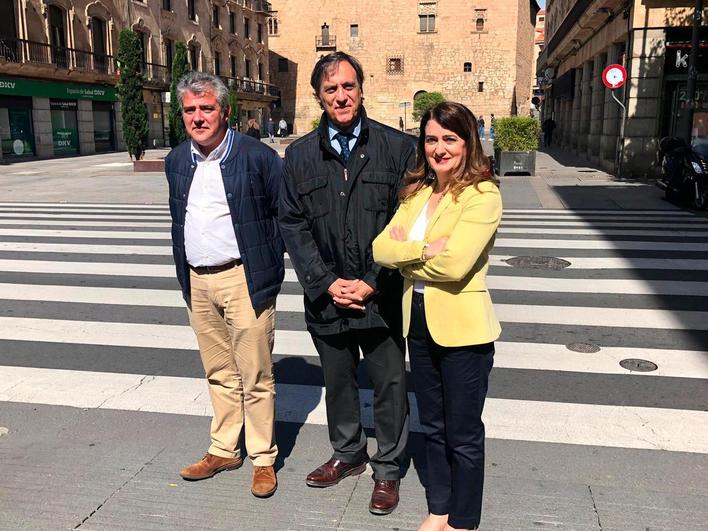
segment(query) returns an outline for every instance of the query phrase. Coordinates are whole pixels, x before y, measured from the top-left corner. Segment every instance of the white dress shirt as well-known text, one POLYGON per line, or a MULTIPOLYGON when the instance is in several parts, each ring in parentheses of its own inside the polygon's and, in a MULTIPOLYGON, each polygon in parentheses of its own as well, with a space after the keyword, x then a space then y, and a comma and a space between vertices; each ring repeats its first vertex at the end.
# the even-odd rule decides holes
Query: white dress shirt
POLYGON ((205 157, 193 140, 191 146, 193 160, 197 166, 189 192, 185 220, 185 247, 187 262, 192 266, 216 266, 225 264, 241 257, 231 218, 221 171, 221 163, 231 150, 234 139, 234 132, 229 128, 221 144, 205 157))

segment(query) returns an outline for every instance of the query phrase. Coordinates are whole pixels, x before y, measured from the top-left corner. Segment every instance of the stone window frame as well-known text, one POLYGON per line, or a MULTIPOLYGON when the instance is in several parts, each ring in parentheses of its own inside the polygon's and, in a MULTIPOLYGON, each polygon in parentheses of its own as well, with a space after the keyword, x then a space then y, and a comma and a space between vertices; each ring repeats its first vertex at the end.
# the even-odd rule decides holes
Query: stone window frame
POLYGON ((401 55, 397 55, 387 56, 386 63, 386 74, 390 76, 400 76, 404 75, 404 57, 401 53, 401 55))
POLYGON ((350 26, 350 31, 349 33, 350 39, 354 40, 358 40, 359 38, 359 24, 357 23, 351 23, 350 26))
POLYGON ((472 73, 472 62, 464 62, 463 65, 463 72, 466 73, 472 73))
POLYGON ((420 34, 437 33, 437 0, 419 0, 418 5, 418 33, 420 34), (422 30, 423 20, 425 20, 426 29, 422 30))
POLYGON ((279 28, 280 30, 280 20, 278 16, 278 12, 276 11, 271 12, 267 23, 268 29, 268 33, 269 37, 278 36, 280 35, 279 28))
POLYGON ((473 9, 474 15, 473 19, 474 23, 474 27, 471 33, 477 33, 479 34, 488 33, 487 25, 486 27, 488 17, 486 8, 475 8, 473 9), (479 25, 481 20, 481 26, 479 25))

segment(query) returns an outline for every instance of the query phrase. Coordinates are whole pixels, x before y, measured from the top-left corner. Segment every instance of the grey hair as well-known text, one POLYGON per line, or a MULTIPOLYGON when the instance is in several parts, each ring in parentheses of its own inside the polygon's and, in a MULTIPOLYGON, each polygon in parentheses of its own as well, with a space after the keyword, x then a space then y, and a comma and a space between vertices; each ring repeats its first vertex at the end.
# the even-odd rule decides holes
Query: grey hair
POLYGON ((217 76, 204 72, 190 71, 181 78, 176 88, 177 95, 181 109, 182 108, 184 96, 186 92, 191 92, 196 95, 200 95, 206 92, 213 92, 221 109, 224 114, 229 105, 229 90, 221 79, 217 76))

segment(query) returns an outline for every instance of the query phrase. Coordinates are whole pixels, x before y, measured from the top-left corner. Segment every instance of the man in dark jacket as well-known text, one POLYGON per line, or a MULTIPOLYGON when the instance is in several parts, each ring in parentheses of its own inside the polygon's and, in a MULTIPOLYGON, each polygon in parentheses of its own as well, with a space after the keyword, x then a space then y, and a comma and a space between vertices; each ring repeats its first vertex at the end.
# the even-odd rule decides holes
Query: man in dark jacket
POLYGON ((252 493, 258 497, 271 496, 278 486, 273 466, 277 453, 274 434, 274 414, 275 396, 271 354, 274 340, 275 300, 284 277, 284 247, 277 228, 277 200, 282 178, 282 162, 274 151, 260 142, 232 130, 227 125, 229 113, 228 90, 217 76, 192 71, 179 82, 177 91, 187 132, 192 138, 171 151, 166 160, 172 230, 173 252, 179 282, 189 309, 190 322, 196 334, 214 411, 211 429, 211 445, 203 459, 181 470, 182 477, 189 480, 207 479, 220 471, 240 468, 239 439, 245 423, 245 446, 253 464, 252 493))
POLYGON ((374 387, 374 418, 378 450, 371 460, 375 484, 369 508, 373 514, 388 514, 397 506, 401 459, 406 445, 408 426, 408 406, 405 385, 404 345, 401 324, 402 280, 396 271, 381 268, 373 262, 371 244, 393 215, 401 179, 415 161, 414 138, 367 118, 362 103, 363 70, 357 60, 342 51, 322 57, 313 70, 311 81, 317 99, 324 110, 319 127, 287 148, 279 215, 281 231, 294 268, 305 292, 305 319, 320 357, 324 374, 329 435, 334 451, 332 458, 307 476, 307 484, 314 487, 328 487, 348 476, 363 473, 368 459, 366 436, 361 425, 357 373, 361 349, 374 387))

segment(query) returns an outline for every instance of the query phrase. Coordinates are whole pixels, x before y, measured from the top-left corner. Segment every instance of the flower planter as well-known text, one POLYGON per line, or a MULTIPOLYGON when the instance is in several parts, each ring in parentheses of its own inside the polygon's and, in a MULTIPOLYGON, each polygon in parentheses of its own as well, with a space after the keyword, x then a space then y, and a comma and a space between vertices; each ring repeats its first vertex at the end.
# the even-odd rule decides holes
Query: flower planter
POLYGON ((501 176, 512 174, 518 175, 523 174, 532 176, 535 175, 535 169, 536 151, 504 151, 496 149, 495 152, 495 163, 496 173, 501 176))

